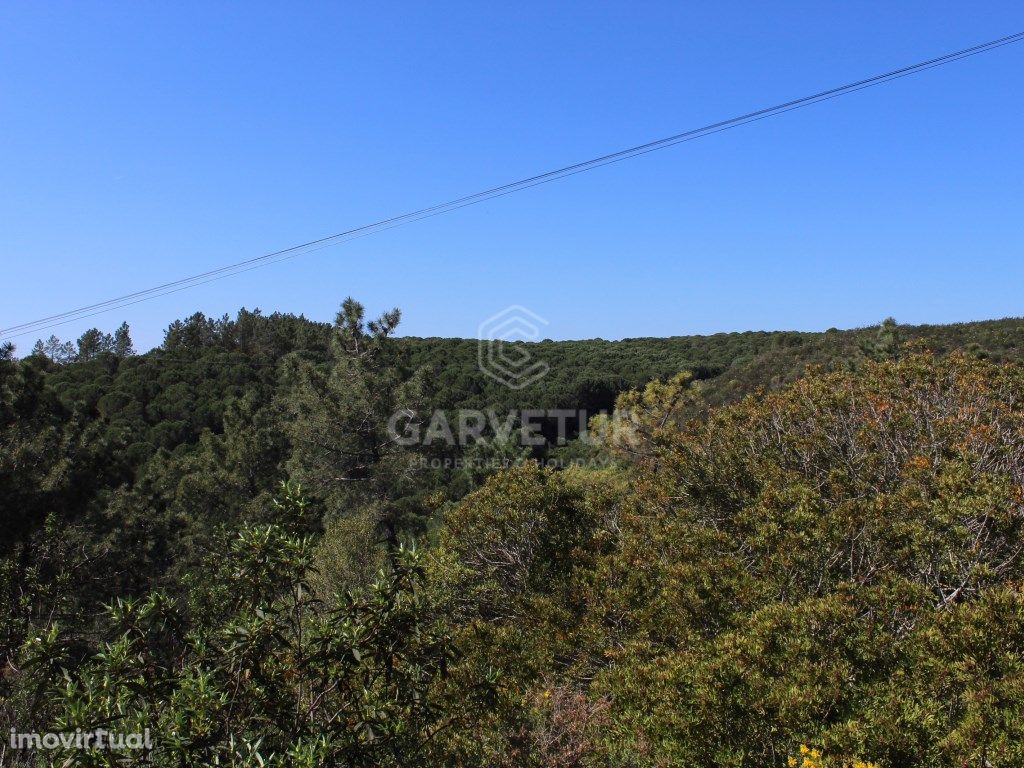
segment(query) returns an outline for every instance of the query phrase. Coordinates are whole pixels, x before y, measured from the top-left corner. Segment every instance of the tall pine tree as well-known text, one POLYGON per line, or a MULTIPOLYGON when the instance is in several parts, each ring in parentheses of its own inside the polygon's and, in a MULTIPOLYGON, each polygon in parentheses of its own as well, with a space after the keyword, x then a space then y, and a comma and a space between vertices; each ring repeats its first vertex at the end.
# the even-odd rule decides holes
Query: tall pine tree
POLYGON ((329 516, 345 517, 371 511, 385 541, 392 547, 397 545, 400 533, 415 524, 410 518, 414 448, 400 446, 388 426, 395 414, 407 414, 408 419, 425 410, 425 373, 409 371, 393 335, 401 317, 397 308, 367 323, 363 306, 351 298, 346 298, 337 316, 331 340, 332 361, 327 369, 299 361, 291 371, 295 385, 287 405, 291 413, 290 434, 294 449, 289 466, 290 474, 324 504, 329 516))

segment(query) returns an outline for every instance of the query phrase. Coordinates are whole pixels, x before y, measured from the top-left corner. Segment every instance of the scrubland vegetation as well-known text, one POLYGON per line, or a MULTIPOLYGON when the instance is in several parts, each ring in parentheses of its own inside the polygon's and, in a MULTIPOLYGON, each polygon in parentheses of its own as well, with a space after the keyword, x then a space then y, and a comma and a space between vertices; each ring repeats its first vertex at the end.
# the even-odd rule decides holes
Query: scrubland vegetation
POLYGON ((367 322, 358 303, 347 301, 333 326, 243 310, 235 320, 195 317, 171 325, 161 348, 136 356, 126 327, 72 346, 55 339, 20 360, 8 349, 0 363, 0 503, 5 532, 0 553, 3 730, 152 732, 152 751, 4 750, 3 764, 208 766, 736 766, 1016 767, 1024 763, 1024 410, 1024 320, 811 333, 752 333, 619 341, 542 342, 529 347, 552 371, 529 389, 509 390, 476 370, 476 341, 394 337, 398 313, 367 322), (461 409, 584 409, 592 418, 587 441, 527 448, 495 439, 477 445, 397 444, 386 427, 392 414, 461 409), (462 465, 425 461, 468 456, 487 460, 462 465))

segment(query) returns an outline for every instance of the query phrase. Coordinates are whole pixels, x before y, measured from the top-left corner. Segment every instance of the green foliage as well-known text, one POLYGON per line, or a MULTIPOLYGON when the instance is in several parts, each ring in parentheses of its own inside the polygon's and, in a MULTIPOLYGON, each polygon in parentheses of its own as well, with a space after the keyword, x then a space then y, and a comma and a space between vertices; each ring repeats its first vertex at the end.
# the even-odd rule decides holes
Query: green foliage
POLYGON ((875 338, 862 340, 860 344, 860 348, 866 357, 874 361, 881 361, 898 357, 901 348, 900 329, 894 318, 887 318, 880 326, 875 338))
POLYGON ((299 361, 289 375, 294 383, 286 398, 289 430, 293 451, 289 464, 290 474, 306 485, 325 506, 330 517, 341 517, 369 507, 376 511, 383 536, 392 548, 398 545, 400 531, 416 525, 403 516, 402 496, 410 495, 407 481, 411 459, 400 449, 388 428, 393 414, 414 413, 423 408, 425 382, 421 372, 408 374, 392 336, 401 316, 396 309, 375 321, 365 322, 363 307, 350 298, 343 303, 331 340, 333 364, 327 369, 299 361))
POLYGON ((492 477, 483 488, 467 497, 448 517, 439 547, 430 561, 430 582, 440 604, 452 621, 460 659, 444 684, 443 695, 465 726, 448 735, 447 749, 464 765, 541 766, 581 764, 575 761, 595 757, 602 751, 590 728, 603 720, 608 702, 586 697, 586 681, 604 664, 602 631, 584 623, 594 598, 593 579, 604 558, 614 552, 620 504, 625 490, 624 480, 616 471, 541 470, 530 462, 492 477))
POLYGON ((573 734, 576 765, 782 766, 805 744, 817 745, 839 765, 865 755, 885 766, 1017 765, 1024 706, 1020 659, 1022 493, 1024 421, 1016 405, 1024 394, 1024 371, 958 355, 908 354, 898 362, 870 363, 858 370, 811 376, 778 393, 753 397, 687 421, 688 401, 698 394, 684 377, 619 398, 632 417, 607 430, 610 446, 634 462, 628 485, 606 482, 616 475, 519 470, 502 475, 465 500, 447 522, 433 580, 449 599, 463 658, 453 680, 478 681, 486 670, 498 669, 497 698, 471 740, 481 764, 544 764, 553 729, 543 693, 584 696, 570 727, 562 720, 558 732, 573 734))
POLYGON ((422 570, 417 552, 402 549, 366 592, 345 595, 338 604, 322 600, 306 580, 313 559, 311 541, 298 535, 308 526, 309 511, 295 489, 286 488, 277 525, 245 527, 217 557, 214 575, 188 599, 202 611, 189 611, 159 591, 141 599, 119 599, 107 609, 110 636, 94 656, 71 669, 61 635, 54 629, 29 643, 23 668, 40 683, 41 728, 57 732, 90 731, 99 727, 119 733, 152 733, 153 749, 129 751, 67 751, 53 758, 62 765, 154 765, 403 766, 429 765, 430 739, 444 722, 427 695, 431 683, 443 674, 451 656, 443 629, 433 620, 421 592, 422 570))
MULTIPOLYGON (((397 311, 367 323, 361 306, 348 299, 333 326, 243 309, 234 319, 196 315, 169 326, 162 348, 134 356, 126 325, 113 335, 89 331, 76 346, 51 339, 22 361, 0 348, 0 498, 6 535, 0 543, 0 725, 74 729, 118 722, 121 732, 148 726, 158 741, 156 764, 587 766, 832 766, 870 758, 883 766, 1018 766, 1024 718, 1021 537, 1024 436, 1021 320, 914 328, 886 321, 879 329, 535 343, 529 352, 552 370, 524 391, 505 388, 478 371, 476 340, 395 338, 397 311), (529 449, 494 435, 475 446, 398 446, 388 430, 389 417, 404 411, 415 421, 435 409, 586 409, 599 442, 529 449), (541 470, 532 459, 587 462, 591 469, 541 470), (428 552, 415 555, 399 544, 415 539, 428 552)), ((59 755, 98 765, 112 755, 59 755)))

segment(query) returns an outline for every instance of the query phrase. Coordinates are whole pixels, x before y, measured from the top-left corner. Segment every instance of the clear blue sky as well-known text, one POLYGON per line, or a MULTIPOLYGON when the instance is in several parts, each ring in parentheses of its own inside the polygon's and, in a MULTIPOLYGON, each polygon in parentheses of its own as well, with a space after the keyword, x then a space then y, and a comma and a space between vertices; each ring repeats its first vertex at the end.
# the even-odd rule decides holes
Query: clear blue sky
MULTIPOLYGON (((7 326, 215 267, 1023 30, 1021 2, 732 2, 166 3, 3 2, 0 8, 0 326, 7 326)), ((473 337, 483 318, 517 303, 548 319, 551 338, 614 338, 756 329, 818 329, 867 325, 892 314, 904 322, 950 322, 1024 314, 1024 45, 1019 44, 869 91, 58 329, 60 337, 75 337, 91 324, 108 329, 127 319, 141 348, 157 345, 168 322, 198 310, 214 315, 257 307, 328 320, 349 293, 377 312, 396 305, 404 311, 404 334, 473 337)), ((25 353, 36 337, 18 339, 25 353)))

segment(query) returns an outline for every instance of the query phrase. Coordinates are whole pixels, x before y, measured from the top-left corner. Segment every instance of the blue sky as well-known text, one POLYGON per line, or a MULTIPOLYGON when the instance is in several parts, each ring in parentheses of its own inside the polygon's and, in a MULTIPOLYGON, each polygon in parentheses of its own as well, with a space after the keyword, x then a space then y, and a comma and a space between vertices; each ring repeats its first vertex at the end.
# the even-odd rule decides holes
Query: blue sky
MULTIPOLYGON (((809 93, 1024 29, 1024 7, 1019 2, 511 3, 47 3, 6 0, 0 8, 0 327, 19 323, 250 257, 809 93)), ((375 312, 399 305, 406 335, 475 336, 480 321, 513 303, 546 317, 551 338, 658 336, 749 329, 818 329, 867 325, 891 314, 903 322, 953 322, 1024 314, 1020 287, 1024 281, 1024 45, 1019 44, 838 100, 53 330, 72 339, 92 324, 109 330, 127 319, 140 348, 157 345, 168 322, 198 310, 215 316, 247 306, 330 320, 343 297, 353 295, 375 312)), ((25 352, 36 336, 17 339, 25 352)))

